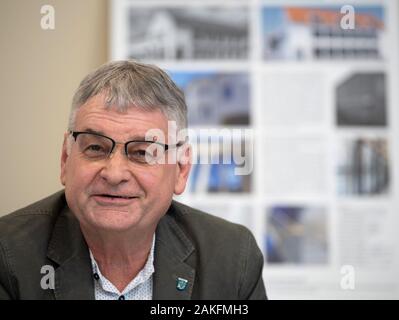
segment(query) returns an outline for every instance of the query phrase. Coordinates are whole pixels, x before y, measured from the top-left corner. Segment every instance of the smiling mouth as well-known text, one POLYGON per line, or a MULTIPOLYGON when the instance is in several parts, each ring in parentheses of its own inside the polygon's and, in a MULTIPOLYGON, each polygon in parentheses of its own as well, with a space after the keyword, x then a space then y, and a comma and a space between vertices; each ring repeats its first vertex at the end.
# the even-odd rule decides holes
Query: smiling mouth
POLYGON ((123 206, 133 204, 131 203, 140 197, 134 196, 121 195, 107 194, 96 194, 92 196, 97 203, 98 205, 105 206, 123 206))
POLYGON ((128 196, 117 195, 105 194, 97 194, 99 195, 94 195, 96 196, 108 198, 113 199, 133 199, 138 197, 128 196))

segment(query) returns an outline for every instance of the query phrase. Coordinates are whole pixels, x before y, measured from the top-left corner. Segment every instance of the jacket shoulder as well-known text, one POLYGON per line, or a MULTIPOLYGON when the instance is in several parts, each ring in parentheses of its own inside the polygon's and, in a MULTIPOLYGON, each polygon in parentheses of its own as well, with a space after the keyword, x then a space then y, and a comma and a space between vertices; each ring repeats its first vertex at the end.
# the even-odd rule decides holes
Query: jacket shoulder
POLYGON ((41 267, 47 263, 46 254, 55 222, 65 203, 64 193, 60 191, 48 197, 0 218, 0 299, 19 299, 21 292, 28 295, 31 289, 40 283, 41 267))
POLYGON ((60 191, 25 207, 17 210, 0 218, 0 242, 8 242, 12 239, 23 239, 28 240, 29 237, 34 235, 39 236, 38 230, 43 232, 45 227, 55 219, 63 206, 65 206, 65 196, 63 191, 60 191))
POLYGON ((13 256, 17 257, 21 257, 21 261, 27 261, 33 253, 45 255, 55 222, 65 204, 65 199, 64 192, 60 191, 50 196, 18 210, 0 218, 0 248, 5 252, 13 252, 13 256))

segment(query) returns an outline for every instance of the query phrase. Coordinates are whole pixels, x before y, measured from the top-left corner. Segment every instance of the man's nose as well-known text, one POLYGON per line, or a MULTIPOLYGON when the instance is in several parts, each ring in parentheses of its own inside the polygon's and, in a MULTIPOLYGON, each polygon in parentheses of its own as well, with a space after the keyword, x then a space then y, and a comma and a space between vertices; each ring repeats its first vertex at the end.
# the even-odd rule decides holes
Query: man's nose
POLYGON ((115 146, 115 148, 108 158, 105 161, 104 166, 100 172, 100 176, 110 184, 113 185, 117 185, 121 183, 126 182, 130 180, 132 176, 130 169, 129 162, 125 154, 123 146, 115 146))

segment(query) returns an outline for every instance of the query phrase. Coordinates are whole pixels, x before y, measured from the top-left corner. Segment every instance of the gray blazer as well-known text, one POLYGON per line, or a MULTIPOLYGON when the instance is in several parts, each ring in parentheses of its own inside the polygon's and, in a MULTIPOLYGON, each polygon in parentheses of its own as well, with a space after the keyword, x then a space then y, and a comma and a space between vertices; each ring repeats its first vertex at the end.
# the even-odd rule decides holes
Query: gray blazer
MULTIPOLYGON (((262 278, 263 257, 252 235, 246 228, 220 219, 173 201, 166 215, 160 220, 156 232, 153 285, 153 299, 267 299, 262 278), (188 279, 188 284, 184 290, 177 290, 177 278, 188 279)), ((64 191, 60 192, 1 218, 0 223, 0 299, 94 299, 94 285, 88 248, 80 229, 79 223, 67 206, 64 191), (46 265, 51 265, 55 269, 54 288, 42 289, 41 280, 47 273, 41 269, 46 265)))

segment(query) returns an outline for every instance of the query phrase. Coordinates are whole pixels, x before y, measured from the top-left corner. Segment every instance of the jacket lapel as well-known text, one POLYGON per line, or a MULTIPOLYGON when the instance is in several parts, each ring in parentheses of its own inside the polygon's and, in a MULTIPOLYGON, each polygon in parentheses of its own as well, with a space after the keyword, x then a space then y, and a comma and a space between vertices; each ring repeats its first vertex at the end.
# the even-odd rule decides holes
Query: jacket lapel
POLYGON ((61 213, 56 222, 52 236, 49 244, 47 257, 59 265, 55 270, 55 284, 54 293, 56 299, 65 300, 69 300, 94 299, 94 287, 89 252, 86 243, 82 234, 77 220, 66 206, 61 213))
POLYGON ((184 261, 191 255, 194 250, 194 246, 177 224, 173 216, 173 203, 168 213, 159 222, 156 235, 155 256, 154 261, 155 269, 153 285, 153 300, 187 300, 191 299, 192 292, 195 278, 195 270, 184 261))

